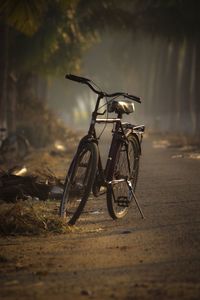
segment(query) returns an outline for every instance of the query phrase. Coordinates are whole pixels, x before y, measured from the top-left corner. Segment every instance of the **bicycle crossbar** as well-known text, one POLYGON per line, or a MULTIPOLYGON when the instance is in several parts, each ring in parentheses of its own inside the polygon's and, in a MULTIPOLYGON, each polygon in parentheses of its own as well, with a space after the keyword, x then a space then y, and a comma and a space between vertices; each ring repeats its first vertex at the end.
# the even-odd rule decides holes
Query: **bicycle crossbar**
POLYGON ((110 123, 119 122, 122 120, 119 118, 106 119, 102 119, 98 118, 96 120, 97 123, 110 123))

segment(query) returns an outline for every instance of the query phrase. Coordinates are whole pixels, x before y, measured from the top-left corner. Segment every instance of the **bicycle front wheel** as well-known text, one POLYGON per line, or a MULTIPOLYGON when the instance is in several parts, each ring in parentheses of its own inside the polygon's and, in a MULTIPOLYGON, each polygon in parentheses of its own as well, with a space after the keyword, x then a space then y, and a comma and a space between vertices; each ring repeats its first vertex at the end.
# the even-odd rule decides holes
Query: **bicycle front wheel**
POLYGON ((64 188, 63 196, 60 205, 60 216, 66 218, 67 223, 73 226, 83 210, 91 191, 94 181, 98 163, 98 149, 96 143, 86 143, 79 149, 72 162, 65 181, 64 188))
POLYGON ((127 213, 130 206, 132 200, 132 196, 128 187, 127 180, 131 181, 132 186, 135 191, 138 176, 139 168, 139 158, 140 154, 138 142, 134 135, 130 134, 127 138, 127 142, 122 142, 118 147, 115 161, 112 167, 112 176, 111 181, 112 179, 113 184, 109 185, 107 191, 107 205, 110 216, 114 219, 120 218, 124 217, 127 213))

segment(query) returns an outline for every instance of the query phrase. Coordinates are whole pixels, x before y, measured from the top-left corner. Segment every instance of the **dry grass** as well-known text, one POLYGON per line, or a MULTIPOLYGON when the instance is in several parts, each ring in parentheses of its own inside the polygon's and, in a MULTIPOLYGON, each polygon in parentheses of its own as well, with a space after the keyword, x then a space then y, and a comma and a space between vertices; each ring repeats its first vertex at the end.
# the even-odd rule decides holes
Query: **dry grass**
POLYGON ((0 235, 35 235, 49 233, 63 233, 71 231, 71 227, 67 226, 63 219, 58 216, 58 205, 55 201, 51 201, 41 202, 40 201, 36 202, 30 200, 28 201, 20 201, 16 203, 1 203, 0 208, 0 235))

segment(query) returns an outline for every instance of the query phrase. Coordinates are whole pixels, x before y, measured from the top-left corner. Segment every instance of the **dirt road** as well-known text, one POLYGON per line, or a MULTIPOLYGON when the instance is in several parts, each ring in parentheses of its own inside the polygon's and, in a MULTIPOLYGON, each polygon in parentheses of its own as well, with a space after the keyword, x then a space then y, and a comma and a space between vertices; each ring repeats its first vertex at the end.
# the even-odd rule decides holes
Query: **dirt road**
POLYGON ((17 237, 1 238, 0 243, 1 248, 0 263, 0 299, 7 299, 106 299, 194 299, 200 299, 200 160, 190 159, 180 154, 178 149, 166 148, 152 148, 152 140, 145 140, 140 175, 137 191, 137 195, 144 212, 146 219, 142 220, 135 207, 126 218, 117 222, 110 219, 106 210, 104 198, 93 201, 89 199, 89 205, 73 232, 62 235, 53 235, 46 237, 17 237))

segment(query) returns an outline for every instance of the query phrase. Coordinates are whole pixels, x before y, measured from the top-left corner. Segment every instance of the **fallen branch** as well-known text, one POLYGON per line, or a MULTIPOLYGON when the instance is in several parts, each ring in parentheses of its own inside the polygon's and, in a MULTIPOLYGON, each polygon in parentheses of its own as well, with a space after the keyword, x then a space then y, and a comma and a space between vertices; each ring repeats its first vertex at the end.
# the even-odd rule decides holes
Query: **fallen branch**
POLYGON ((41 180, 38 176, 29 175, 23 176, 13 175, 10 171, 6 172, 2 171, 0 173, 0 199, 7 202, 15 202, 20 199, 25 200, 29 197, 35 198, 39 198, 40 200, 44 200, 48 199, 51 191, 53 187, 62 185, 59 180, 55 177, 51 176, 48 174, 46 179, 41 180))

